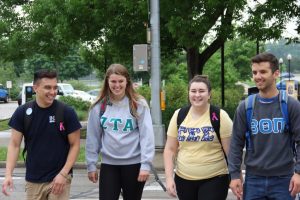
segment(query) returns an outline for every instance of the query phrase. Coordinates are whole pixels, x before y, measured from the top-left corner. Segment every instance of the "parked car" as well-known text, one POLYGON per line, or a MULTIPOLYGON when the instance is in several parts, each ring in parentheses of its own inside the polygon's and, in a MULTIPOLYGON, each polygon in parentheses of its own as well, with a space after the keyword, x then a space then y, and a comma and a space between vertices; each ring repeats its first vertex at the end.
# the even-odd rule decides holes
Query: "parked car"
POLYGON ((21 90, 17 97, 17 102, 19 107, 22 103, 22 93, 21 90))
POLYGON ((95 100, 95 96, 93 96, 84 91, 78 90, 74 90, 73 94, 72 96, 76 98, 80 98, 81 100, 86 101, 93 102, 95 100))
POLYGON ((0 84, 0 101, 4 101, 6 104, 8 101, 9 97, 7 89, 6 90, 2 84, 0 84))
POLYGON ((97 97, 99 94, 99 89, 94 89, 86 92, 92 96, 97 97))

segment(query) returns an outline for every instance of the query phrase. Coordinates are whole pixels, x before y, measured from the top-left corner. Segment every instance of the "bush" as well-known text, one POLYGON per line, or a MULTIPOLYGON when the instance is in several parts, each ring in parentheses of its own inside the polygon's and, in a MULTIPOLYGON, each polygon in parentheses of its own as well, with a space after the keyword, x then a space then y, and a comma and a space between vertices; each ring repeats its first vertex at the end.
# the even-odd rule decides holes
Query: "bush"
MULTIPOLYGON (((188 97, 187 96, 187 84, 181 79, 178 76, 174 75, 176 76, 171 76, 170 80, 166 83, 165 89, 166 99, 166 108, 162 113, 162 123, 166 126, 164 127, 168 127, 169 122, 175 110, 187 104, 188 97)), ((151 96, 151 89, 148 85, 144 85, 141 87, 137 89, 138 93, 145 97, 148 102, 150 102, 151 96)))
POLYGON ((162 113, 162 117, 163 125, 164 123, 166 128, 167 128, 171 119, 171 118, 176 110, 182 107, 188 103, 188 86, 186 82, 175 75, 170 77, 169 81, 166 82, 165 90, 166 96, 166 108, 162 113))
POLYGON ((81 99, 70 96, 60 96, 59 99, 61 101, 72 107, 76 110, 84 111, 88 111, 91 104, 90 102, 81 100, 81 99))
POLYGON ((86 101, 84 101, 78 98, 75 98, 71 96, 60 96, 59 100, 70 106, 74 108, 80 121, 83 121, 87 119, 89 109, 91 105, 91 103, 86 101))
POLYGON ((142 86, 137 89, 137 92, 141 95, 147 100, 148 104, 149 104, 151 97, 151 90, 149 86, 148 85, 144 85, 142 86))
POLYGON ((7 89, 9 92, 10 98, 13 100, 17 100, 17 98, 20 92, 20 88, 16 86, 14 88, 14 85, 11 89, 7 89))
POLYGON ((90 90, 95 88, 93 87, 87 86, 87 85, 77 80, 71 80, 67 82, 72 85, 75 90, 89 91, 90 90))
MULTIPOLYGON (((243 98, 244 88, 241 86, 237 86, 234 88, 229 88, 225 89, 225 104, 223 109, 228 113, 231 119, 233 119, 235 111, 240 102, 243 98)), ((221 107, 222 102, 221 93, 221 89, 219 88, 217 88, 212 91, 212 101, 211 103, 220 107, 221 107)))

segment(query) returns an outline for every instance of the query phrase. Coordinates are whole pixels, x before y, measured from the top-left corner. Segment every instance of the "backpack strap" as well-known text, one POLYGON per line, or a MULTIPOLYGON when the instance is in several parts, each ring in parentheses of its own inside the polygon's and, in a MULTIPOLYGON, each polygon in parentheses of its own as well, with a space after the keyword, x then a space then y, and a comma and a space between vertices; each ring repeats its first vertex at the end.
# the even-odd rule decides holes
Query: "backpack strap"
POLYGON ((56 126, 59 132, 61 132, 60 136, 61 135, 62 135, 64 140, 67 142, 67 135, 65 133, 64 115, 65 108, 65 104, 63 102, 57 101, 56 100, 55 120, 56 126))
POLYGON ((288 108, 287 101, 288 103, 288 97, 286 92, 281 90, 280 90, 279 94, 279 98, 280 108, 285 121, 285 125, 284 129, 285 131, 289 131, 289 127, 290 125, 289 121, 288 108))
POLYGON ((24 104, 25 110, 24 122, 24 132, 23 134, 28 132, 29 128, 31 124, 33 113, 34 108, 35 104, 35 100, 32 100, 24 104))
POLYGON ((101 100, 100 103, 100 108, 99 117, 101 118, 104 113, 106 109, 107 103, 107 99, 105 98, 101 100))
POLYGON ((228 165, 227 157, 225 151, 224 151, 221 139, 220 132, 220 108, 211 104, 210 105, 210 120, 216 134, 221 146, 223 153, 224 153, 224 157, 226 161, 227 165, 228 165))
POLYGON ((288 109, 288 96, 285 90, 280 90, 279 97, 280 108, 283 116, 284 118, 285 123, 284 128, 284 132, 288 132, 290 136, 290 140, 292 150, 295 157, 297 156, 296 146, 296 142, 294 140, 292 136, 292 132, 290 130, 290 123, 288 109))
POLYGON ((35 105, 35 100, 32 100, 24 104, 25 113, 23 120, 24 120, 23 123, 24 127, 23 131, 24 139, 24 147, 22 152, 22 156, 25 162, 26 160, 27 144, 27 137, 25 137, 25 135, 28 131, 30 127, 33 116, 33 112, 35 105))
POLYGON ((245 101, 246 116, 247 122, 246 140, 246 149, 250 151, 252 151, 251 136, 251 123, 253 115, 253 109, 254 107, 257 94, 253 94, 249 96, 248 96, 245 101))
POLYGON ((215 132, 216 132, 216 134, 221 144, 220 129, 220 108, 210 104, 210 120, 215 132))
POLYGON ((179 127, 182 123, 186 117, 190 109, 191 105, 187 105, 187 106, 181 108, 178 113, 177 120, 177 130, 179 127))

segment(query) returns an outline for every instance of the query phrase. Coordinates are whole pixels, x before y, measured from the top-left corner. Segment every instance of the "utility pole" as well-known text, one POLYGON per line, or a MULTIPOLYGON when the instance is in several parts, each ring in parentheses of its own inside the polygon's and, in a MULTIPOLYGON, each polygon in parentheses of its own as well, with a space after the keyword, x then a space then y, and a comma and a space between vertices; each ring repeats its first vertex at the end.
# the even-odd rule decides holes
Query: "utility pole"
POLYGON ((164 148, 166 138, 165 133, 165 128, 162 124, 162 120, 160 104, 160 94, 161 84, 160 61, 160 27, 159 0, 150 0, 150 11, 151 39, 151 111, 153 123, 155 138, 155 148, 164 148))

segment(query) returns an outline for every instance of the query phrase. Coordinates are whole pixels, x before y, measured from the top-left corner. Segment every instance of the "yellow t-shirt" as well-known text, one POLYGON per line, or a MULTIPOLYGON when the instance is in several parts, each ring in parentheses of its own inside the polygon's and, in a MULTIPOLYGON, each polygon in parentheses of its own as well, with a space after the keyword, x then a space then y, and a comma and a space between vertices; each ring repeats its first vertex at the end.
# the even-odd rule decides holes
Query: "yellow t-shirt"
MULTIPOLYGON (((228 170, 221 145, 210 121, 209 108, 200 118, 196 120, 192 118, 190 111, 189 112, 179 128, 179 131, 177 128, 177 118, 179 110, 175 111, 170 122, 167 133, 168 136, 177 138, 179 144, 178 153, 176 161, 176 174, 181 177, 188 180, 199 180, 211 178, 223 174, 228 174, 228 170)), ((220 112, 220 138, 227 138, 231 136, 232 126, 232 121, 226 112, 221 109, 220 112)))

